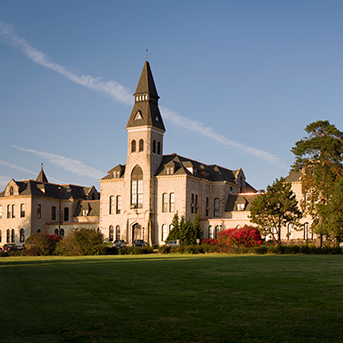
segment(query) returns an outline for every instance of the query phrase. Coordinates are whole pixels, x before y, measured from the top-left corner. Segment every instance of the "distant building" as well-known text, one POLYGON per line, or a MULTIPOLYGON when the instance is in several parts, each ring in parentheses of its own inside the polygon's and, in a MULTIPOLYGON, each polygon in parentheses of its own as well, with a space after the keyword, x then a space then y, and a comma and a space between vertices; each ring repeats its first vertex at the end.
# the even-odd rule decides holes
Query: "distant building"
MULTIPOLYGON (((39 231, 63 236, 75 228, 88 228, 101 230, 107 242, 122 238, 130 245, 134 239, 143 239, 151 245, 163 245, 170 230, 173 217, 176 212, 187 219, 194 220, 196 213, 200 215, 204 238, 215 238, 218 231, 251 224, 249 217, 251 203, 259 194, 248 182, 242 169, 232 170, 216 165, 209 165, 175 154, 163 155, 165 126, 158 105, 158 95, 149 63, 145 62, 134 97, 135 101, 126 127, 128 134, 126 163, 116 165, 100 180, 101 188, 101 198, 94 186, 90 188, 72 185, 57 185, 49 182, 42 168, 36 180, 10 181, 0 196, 0 245, 13 242, 19 245, 24 244, 27 237, 39 231)), ((290 225, 282 236, 283 240, 296 239, 307 239, 309 235, 309 221, 304 220, 304 232, 294 231, 290 225)), ((298 198, 301 196, 301 182, 294 175, 290 175, 287 181, 291 181, 298 198)))

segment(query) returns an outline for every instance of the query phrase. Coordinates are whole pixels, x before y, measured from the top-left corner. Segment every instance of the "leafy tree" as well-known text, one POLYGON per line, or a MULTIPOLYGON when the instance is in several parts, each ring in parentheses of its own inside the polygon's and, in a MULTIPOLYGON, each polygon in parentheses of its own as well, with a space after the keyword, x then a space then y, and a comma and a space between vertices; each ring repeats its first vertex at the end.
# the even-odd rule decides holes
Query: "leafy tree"
POLYGON ((94 230, 82 228, 73 230, 67 235, 57 244, 56 248, 55 253, 59 255, 69 256, 92 255, 97 255, 104 254, 106 249, 103 243, 103 234, 94 230))
POLYGON ((329 235, 328 228, 328 213, 329 208, 326 206, 332 192, 332 188, 342 174, 343 169, 342 165, 343 149, 343 133, 327 121, 318 121, 310 124, 305 128, 308 136, 297 142, 291 150, 295 156, 295 161, 292 167, 293 171, 301 171, 302 191, 304 197, 300 204, 304 213, 310 215, 312 219, 311 229, 321 237, 321 243, 323 235, 329 235))
POLYGON ((264 236, 271 234, 274 240, 280 244, 281 244, 281 229, 289 223, 292 223, 296 228, 299 224, 299 220, 302 215, 298 207, 298 203, 295 195, 291 189, 291 183, 286 183, 284 178, 280 178, 275 180, 271 186, 269 185, 266 192, 259 195, 252 203, 250 217, 252 222, 258 225, 259 230, 263 233, 264 236))

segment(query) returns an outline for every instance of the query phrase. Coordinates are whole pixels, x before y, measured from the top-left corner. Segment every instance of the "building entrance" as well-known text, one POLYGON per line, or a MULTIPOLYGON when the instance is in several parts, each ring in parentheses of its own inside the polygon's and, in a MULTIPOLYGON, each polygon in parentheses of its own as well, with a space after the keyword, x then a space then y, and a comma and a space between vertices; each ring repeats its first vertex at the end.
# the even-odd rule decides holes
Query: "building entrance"
POLYGON ((139 239, 143 239, 142 230, 142 228, 140 224, 137 223, 133 225, 132 230, 132 241, 139 239))

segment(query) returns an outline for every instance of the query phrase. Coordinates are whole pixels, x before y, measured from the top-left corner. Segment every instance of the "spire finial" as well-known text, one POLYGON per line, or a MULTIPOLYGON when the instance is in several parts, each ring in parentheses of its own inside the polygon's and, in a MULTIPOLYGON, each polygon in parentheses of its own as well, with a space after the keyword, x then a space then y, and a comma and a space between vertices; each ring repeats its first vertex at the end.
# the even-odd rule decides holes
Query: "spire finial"
POLYGON ((148 49, 146 49, 146 60, 148 60, 148 49))
POLYGON ((41 169, 43 172, 43 163, 41 163, 41 169))

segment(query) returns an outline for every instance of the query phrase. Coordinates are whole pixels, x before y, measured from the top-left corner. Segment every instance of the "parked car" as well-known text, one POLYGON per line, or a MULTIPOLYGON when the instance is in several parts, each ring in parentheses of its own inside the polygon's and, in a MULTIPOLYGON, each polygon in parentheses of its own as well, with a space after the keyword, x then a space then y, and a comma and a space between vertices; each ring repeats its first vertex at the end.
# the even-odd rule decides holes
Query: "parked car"
POLYGON ((118 248, 125 247, 126 243, 124 240, 116 240, 114 241, 112 246, 118 248))
POLYGON ((2 248, 2 249, 4 252, 11 251, 17 251, 17 246, 14 244, 4 244, 2 248))
POLYGON ((166 246, 172 246, 170 247, 175 246, 180 246, 180 242, 179 244, 178 240, 171 240, 173 241, 168 241, 166 244, 166 246))
POLYGON ((134 240, 132 246, 135 247, 142 247, 146 246, 146 244, 144 240, 134 240))

